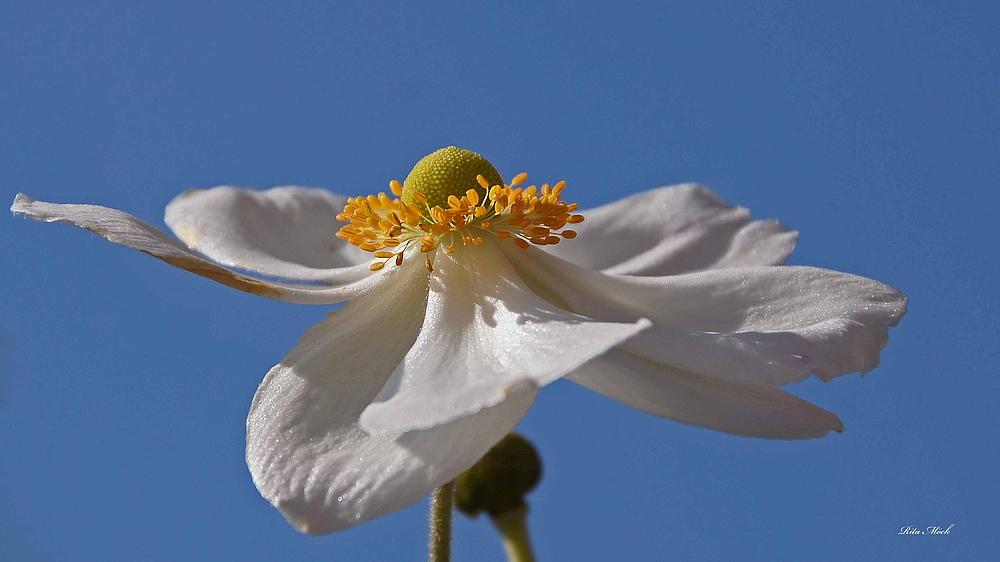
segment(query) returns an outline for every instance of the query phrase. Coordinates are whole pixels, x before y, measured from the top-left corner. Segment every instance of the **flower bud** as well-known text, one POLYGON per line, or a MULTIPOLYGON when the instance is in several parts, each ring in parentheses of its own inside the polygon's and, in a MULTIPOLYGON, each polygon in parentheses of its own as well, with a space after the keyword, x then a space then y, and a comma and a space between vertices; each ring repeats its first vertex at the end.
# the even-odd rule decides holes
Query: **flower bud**
POLYGON ((471 468, 459 476, 456 482, 455 506, 469 517, 476 517, 481 511, 485 511, 493 517, 524 506, 524 496, 538 484, 542 473, 541 461, 534 447, 527 439, 516 433, 512 432, 505 437, 471 468))

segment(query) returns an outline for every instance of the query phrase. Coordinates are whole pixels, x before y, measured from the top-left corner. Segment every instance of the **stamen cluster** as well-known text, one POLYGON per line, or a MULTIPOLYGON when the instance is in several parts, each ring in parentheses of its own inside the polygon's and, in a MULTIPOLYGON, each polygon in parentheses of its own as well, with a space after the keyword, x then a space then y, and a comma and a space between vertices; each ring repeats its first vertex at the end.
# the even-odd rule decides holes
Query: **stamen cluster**
POLYGON ((420 192, 413 192, 414 203, 406 203, 401 200, 402 184, 394 179, 389 185, 396 198, 391 198, 384 193, 349 199, 343 212, 337 216, 338 220, 351 222, 340 229, 337 236, 365 251, 371 252, 380 260, 369 266, 372 271, 381 270, 390 260, 401 266, 406 251, 411 245, 419 243, 419 251, 424 254, 427 268, 433 271, 430 254, 443 242, 445 252, 452 253, 458 235, 464 245, 483 245, 483 232, 492 232, 499 238, 511 238, 520 248, 528 248, 530 244, 542 245, 557 244, 563 238, 576 238, 577 232, 563 227, 584 221, 583 215, 572 214, 579 206, 561 201, 561 194, 567 182, 562 181, 552 186, 544 183, 539 190, 534 184, 525 188, 517 187, 527 179, 527 173, 516 175, 511 184, 491 185, 481 174, 476 177, 487 198, 482 201, 479 190, 469 189, 463 196, 450 195, 447 200, 448 207, 429 206, 426 197, 420 192))

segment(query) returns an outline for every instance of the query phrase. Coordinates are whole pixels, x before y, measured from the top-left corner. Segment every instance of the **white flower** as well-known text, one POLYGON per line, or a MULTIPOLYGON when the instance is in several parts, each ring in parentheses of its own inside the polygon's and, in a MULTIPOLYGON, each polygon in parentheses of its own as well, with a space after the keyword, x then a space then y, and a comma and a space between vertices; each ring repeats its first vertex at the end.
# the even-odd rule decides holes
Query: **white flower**
MULTIPOLYGON (((825 381, 844 374, 876 368, 889 331, 905 312, 906 297, 881 282, 817 268, 782 266, 798 236, 775 221, 751 221, 748 210, 728 205, 706 188, 689 184, 654 189, 586 212, 575 240, 554 246, 556 232, 572 222, 572 207, 558 201, 561 184, 546 190, 555 221, 529 205, 518 217, 513 201, 531 201, 523 192, 505 185, 457 199, 443 211, 424 206, 419 220, 390 214, 412 208, 375 197, 349 200, 322 190, 283 186, 262 192, 225 187, 185 192, 166 207, 166 223, 185 245, 127 213, 103 207, 39 202, 19 193, 10 210, 34 219, 75 224, 113 241, 242 291, 296 303, 345 305, 308 330, 290 354, 268 372, 254 399, 247 422, 247 461, 258 489, 301 531, 318 534, 338 531, 407 506, 466 470, 526 414, 540 387, 563 377, 654 415, 739 435, 789 439, 816 438, 844 428, 837 416, 778 388, 816 375, 825 381), (285 284, 249 277, 223 265, 290 280, 323 284, 285 284), (338 214, 360 226, 373 217, 375 226, 342 229, 338 214), (380 256, 378 262, 343 238, 380 256)), ((411 189, 410 203, 427 199, 411 189)))

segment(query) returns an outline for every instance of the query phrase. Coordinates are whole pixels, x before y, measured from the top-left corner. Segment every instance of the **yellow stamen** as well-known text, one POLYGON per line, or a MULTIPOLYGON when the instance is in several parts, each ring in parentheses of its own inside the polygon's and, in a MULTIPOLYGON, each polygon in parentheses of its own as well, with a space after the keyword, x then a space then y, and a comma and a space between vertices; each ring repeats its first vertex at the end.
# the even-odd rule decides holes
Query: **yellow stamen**
POLYGON ((518 187, 527 180, 527 173, 516 174, 510 185, 505 184, 489 163, 479 155, 452 147, 435 153, 442 156, 436 160, 430 157, 421 161, 407 179, 412 185, 394 180, 388 183, 395 199, 382 192, 375 195, 350 198, 337 218, 348 223, 336 235, 381 260, 369 266, 372 271, 382 270, 389 260, 400 266, 404 260, 404 253, 411 243, 417 244, 429 271, 433 271, 432 256, 439 245, 449 254, 455 251, 453 244, 439 244, 443 236, 454 233, 461 237, 464 245, 482 246, 485 232, 493 233, 499 239, 511 239, 518 247, 527 248, 530 244, 551 245, 577 236, 577 232, 563 227, 584 221, 582 215, 572 214, 579 206, 563 202, 560 198, 567 182, 518 187), (434 199, 415 188, 420 184, 434 189, 434 199), (476 174, 474 183, 468 173, 477 166, 488 171, 476 174), (452 174, 447 165, 452 162, 463 169, 452 174))

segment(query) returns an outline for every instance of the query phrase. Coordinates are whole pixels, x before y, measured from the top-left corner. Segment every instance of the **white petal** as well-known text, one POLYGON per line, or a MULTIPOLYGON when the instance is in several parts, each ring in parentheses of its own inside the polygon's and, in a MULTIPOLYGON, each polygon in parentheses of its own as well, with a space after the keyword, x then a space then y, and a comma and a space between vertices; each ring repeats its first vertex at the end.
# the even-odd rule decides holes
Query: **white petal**
POLYGON ((372 256, 335 236, 343 224, 335 217, 344 210, 346 198, 325 190, 290 186, 278 187, 263 191, 221 186, 206 190, 190 190, 176 197, 166 208, 165 221, 175 235, 193 249, 224 265, 287 279, 321 281, 338 284, 354 281, 368 276, 372 256))
POLYGON ((309 330, 291 353, 268 373, 256 394, 247 422, 247 464, 262 495, 281 510, 292 525, 303 532, 322 534, 338 531, 405 507, 470 467, 512 428, 526 412, 535 397, 533 388, 513 393, 499 406, 442 426, 395 436, 370 436, 357 426, 358 417, 382 386, 415 339, 423 316, 426 276, 423 264, 414 259, 412 268, 381 290, 360 296, 309 330))
POLYGON ((574 242, 545 247, 547 251, 564 259, 592 270, 601 270, 608 273, 649 276, 670 275, 702 270, 749 265, 781 265, 794 249, 798 235, 773 220, 751 222, 749 209, 730 206, 709 189, 695 184, 681 184, 639 193, 597 208, 581 211, 586 220, 572 228, 579 233, 574 242))
POLYGON ((905 311, 906 297, 897 291, 874 280, 843 273, 808 267, 755 267, 722 269, 668 277, 618 276, 589 271, 532 248, 525 250, 506 244, 501 246, 527 283, 538 293, 571 311, 603 321, 627 321, 642 317, 650 318, 656 327, 624 344, 623 349, 666 364, 731 381, 774 386, 792 383, 814 373, 824 380, 855 371, 867 372, 878 365, 880 352, 888 340, 888 327, 896 325, 905 311))
POLYGON ((490 237, 482 247, 457 245, 454 255, 438 251, 431 278, 426 317, 418 339, 405 360, 361 417, 361 426, 370 432, 381 430, 402 431, 435 426, 500 403, 512 388, 544 386, 637 333, 649 324, 643 320, 627 323, 597 322, 556 308, 528 290, 490 237))
POLYGON ((290 302, 305 304, 329 304, 343 301, 370 290, 379 283, 380 275, 374 275, 349 284, 337 287, 326 287, 282 284, 257 279, 229 270, 203 258, 158 229, 122 211, 93 205, 57 204, 35 201, 22 193, 17 195, 11 208, 11 212, 46 222, 64 222, 87 229, 111 241, 148 254, 175 266, 236 289, 253 294, 290 302))
POLYGON ((586 364, 567 376, 568 379, 630 406, 651 414, 736 435, 783 439, 802 439, 823 437, 830 431, 842 431, 844 427, 836 415, 779 389, 729 382, 699 375, 648 361, 618 350, 612 350, 605 355, 586 364))

